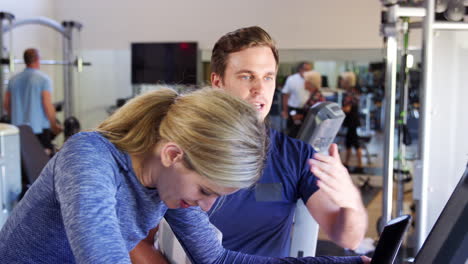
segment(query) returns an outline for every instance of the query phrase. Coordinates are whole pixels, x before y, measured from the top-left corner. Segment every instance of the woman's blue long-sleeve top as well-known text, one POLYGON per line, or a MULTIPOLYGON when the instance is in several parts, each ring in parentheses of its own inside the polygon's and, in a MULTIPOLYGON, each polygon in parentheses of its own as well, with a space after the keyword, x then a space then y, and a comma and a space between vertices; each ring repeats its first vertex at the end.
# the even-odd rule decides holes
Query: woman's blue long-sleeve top
POLYGON ((129 155, 119 150, 98 132, 82 132, 69 139, 63 147, 46 166, 39 177, 16 207, 0 232, 0 263, 130 263, 129 252, 158 224, 162 217, 166 219, 188 253, 194 263, 362 263, 359 257, 336 258, 330 257, 295 259, 291 258, 279 259, 252 256, 226 250, 217 239, 213 226, 209 222, 207 214, 196 207, 192 208, 169 210, 159 198, 157 190, 144 187, 136 178, 129 155))

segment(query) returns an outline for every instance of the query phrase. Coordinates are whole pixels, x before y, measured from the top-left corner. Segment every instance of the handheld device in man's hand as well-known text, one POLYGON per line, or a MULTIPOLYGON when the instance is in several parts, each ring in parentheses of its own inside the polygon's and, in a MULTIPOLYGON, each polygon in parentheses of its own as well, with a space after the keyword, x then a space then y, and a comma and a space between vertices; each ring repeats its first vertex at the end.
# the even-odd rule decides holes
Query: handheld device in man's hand
POLYGON ((411 215, 403 215, 389 221, 385 227, 380 237, 372 258, 371 264, 393 264, 396 256, 401 245, 405 233, 410 223, 411 219, 411 215))
POLYGON ((310 144, 318 152, 327 152, 330 145, 336 136, 344 120, 345 115, 341 108, 337 103, 331 102, 319 102, 311 107, 308 111, 297 137, 299 139, 310 144))

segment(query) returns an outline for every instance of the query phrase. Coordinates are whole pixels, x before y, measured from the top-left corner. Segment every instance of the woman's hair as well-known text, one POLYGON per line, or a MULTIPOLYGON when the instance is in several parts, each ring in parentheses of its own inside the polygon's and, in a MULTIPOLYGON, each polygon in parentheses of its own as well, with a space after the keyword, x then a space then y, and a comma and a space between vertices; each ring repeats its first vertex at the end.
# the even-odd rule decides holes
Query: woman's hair
POLYGON ((268 47, 271 49, 277 65, 279 60, 278 51, 275 42, 267 32, 260 27, 256 26, 241 28, 223 35, 215 44, 212 51, 211 62, 211 71, 217 74, 223 79, 227 65, 229 54, 253 47, 268 47))
POLYGON ((193 92, 181 95, 170 89, 148 92, 131 100, 97 127, 97 131, 101 133, 121 150, 133 154, 142 154, 153 150, 157 143, 161 141, 171 141, 179 145, 185 153, 184 158, 187 167, 206 177, 219 186, 233 188, 245 188, 254 184, 262 173, 267 154, 268 142, 265 125, 261 122, 256 111, 249 104, 238 98, 229 95, 221 90, 210 88, 204 88, 193 92))
POLYGON ((356 85, 356 76, 354 72, 344 72, 341 74, 342 80, 344 83, 345 81, 349 83, 350 87, 355 87, 356 85))
POLYGON ((303 74, 305 82, 308 82, 318 89, 320 89, 322 86, 322 77, 320 73, 316 71, 308 71, 303 74))

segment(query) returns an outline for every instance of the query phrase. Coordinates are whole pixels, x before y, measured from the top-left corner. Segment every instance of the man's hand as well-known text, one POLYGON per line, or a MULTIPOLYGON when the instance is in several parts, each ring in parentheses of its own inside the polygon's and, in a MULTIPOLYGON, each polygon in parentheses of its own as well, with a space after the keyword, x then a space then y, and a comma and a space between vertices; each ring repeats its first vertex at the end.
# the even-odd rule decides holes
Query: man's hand
POLYGON ((302 114, 297 114, 293 116, 292 117, 293 120, 297 120, 302 121, 304 119, 304 115, 302 114))
POLYGON ((63 127, 59 125, 56 123, 51 126, 51 130, 54 135, 58 135, 59 134, 63 131, 63 127))
POLYGON ((309 162, 311 170, 318 179, 317 184, 336 205, 342 208, 350 208, 358 210, 363 207, 360 194, 357 188, 355 187, 347 170, 342 164, 338 151, 338 148, 336 144, 332 144, 329 149, 330 157, 320 153, 314 154, 314 159, 310 159, 309 162))
POLYGON ((169 260, 158 250, 154 246, 154 241, 158 228, 158 226, 149 231, 148 236, 137 244, 134 249, 130 251, 131 260, 133 264, 170 264, 169 260))
POLYGON ((361 256, 361 258, 364 264, 370 264, 371 262, 371 258, 370 258, 366 256, 361 256))

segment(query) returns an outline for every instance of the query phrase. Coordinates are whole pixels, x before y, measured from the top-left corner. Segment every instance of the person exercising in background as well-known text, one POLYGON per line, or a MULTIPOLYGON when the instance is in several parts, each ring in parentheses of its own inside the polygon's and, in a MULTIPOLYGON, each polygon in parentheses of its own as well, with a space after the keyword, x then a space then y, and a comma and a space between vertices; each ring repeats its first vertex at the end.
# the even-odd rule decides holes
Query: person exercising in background
POLYGON ((357 161, 357 167, 351 172, 356 173, 363 173, 364 171, 362 161, 362 151, 357 132, 357 128, 360 126, 359 103, 359 97, 360 95, 358 90, 356 87, 356 75, 352 72, 345 72, 341 74, 341 81, 340 85, 345 91, 343 99, 343 110, 346 115, 343 126, 347 128, 345 140, 346 152, 345 158, 344 165, 348 168, 351 156, 351 153, 353 146, 356 151, 357 161))
MULTIPOLYGON (((216 209, 209 212, 210 220, 223 234, 222 244, 227 249, 260 256, 281 257, 289 256, 292 226, 297 200, 302 199, 309 211, 332 241, 344 248, 356 249, 363 238, 367 228, 367 215, 359 192, 352 182, 348 172, 340 161, 337 145, 332 143, 329 150, 330 156, 316 153, 310 145, 269 128, 270 146, 264 172, 255 188, 244 189, 226 197, 216 209), (264 190, 270 195, 265 196, 261 194, 264 190)), ((212 86, 239 97, 253 105, 263 121, 271 109, 276 83, 276 75, 278 67, 278 51, 270 35, 260 27, 255 26, 240 29, 226 34, 219 39, 214 46, 211 61, 212 70, 211 77, 212 86)), ((134 257, 149 258, 144 255, 154 255, 155 251, 148 239, 141 242, 130 254, 134 257)))
POLYGON ((297 72, 287 78, 285 83, 281 91, 282 93, 282 107, 283 109, 281 115, 283 118, 287 119, 287 127, 289 136, 295 138, 301 126, 300 121, 293 119, 297 115, 302 115, 304 105, 310 96, 310 91, 305 88, 304 73, 312 70, 312 65, 307 62, 300 62, 297 68, 297 72))
POLYGON ((57 135, 62 131, 62 127, 57 124, 54 107, 51 98, 52 86, 50 78, 40 70, 40 58, 38 50, 33 48, 29 48, 24 51, 24 60, 26 67, 22 72, 14 76, 9 80, 6 94, 4 100, 4 106, 6 111, 10 117, 12 125, 27 125, 31 127, 34 133, 48 153, 52 153, 54 148, 52 142, 53 135, 57 135))
POLYGON ((322 77, 320 73, 316 71, 308 71, 303 74, 304 78, 304 88, 310 92, 310 96, 305 103, 303 108, 301 112, 291 117, 294 121, 299 123, 299 129, 302 124, 309 108, 315 105, 316 103, 325 101, 325 98, 321 92, 320 89, 322 85, 322 77))

